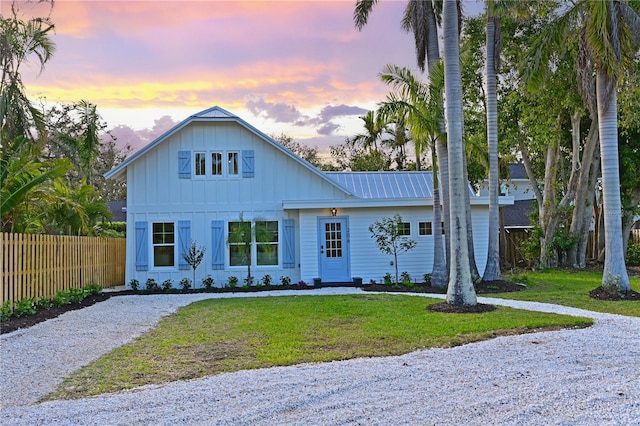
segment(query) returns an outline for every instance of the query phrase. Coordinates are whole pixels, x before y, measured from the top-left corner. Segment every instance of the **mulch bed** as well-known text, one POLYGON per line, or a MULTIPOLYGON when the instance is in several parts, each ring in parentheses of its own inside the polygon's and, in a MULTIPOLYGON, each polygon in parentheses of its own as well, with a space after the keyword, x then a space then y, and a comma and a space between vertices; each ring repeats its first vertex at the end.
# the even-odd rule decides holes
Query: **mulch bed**
MULTIPOLYGON (((0 334, 8 333, 23 328, 27 328, 39 323, 56 317, 66 312, 83 308, 108 299, 114 296, 124 295, 167 294, 162 291, 142 291, 136 292, 129 290, 124 291, 106 292, 89 296, 80 302, 59 307, 38 310, 36 314, 10 318, 6 320, 0 321, 0 334)), ((398 286, 391 286, 379 284, 369 284, 361 286, 364 291, 391 292, 405 292, 446 294, 446 288, 434 287, 423 284, 416 284, 412 287, 398 286)), ((519 291, 524 290, 526 286, 508 281, 501 280, 497 281, 483 281, 475 285, 477 295, 519 291)), ((472 313, 488 312, 496 308, 491 305, 479 304, 472 306, 455 306, 445 303, 431 304, 428 309, 439 312, 472 313)), ((626 293, 611 292, 599 287, 589 292, 592 298, 602 300, 629 300, 640 301, 640 293, 632 290, 626 293)), ((225 289, 215 288, 210 292, 250 292, 267 291, 271 288, 253 286, 246 288, 240 287, 232 289, 225 289)), ((295 285, 288 286, 275 286, 270 289, 310 289, 315 288, 310 286, 299 287, 295 285)), ((174 290, 170 292, 175 294, 196 293, 206 292, 202 289, 190 290, 174 290)))

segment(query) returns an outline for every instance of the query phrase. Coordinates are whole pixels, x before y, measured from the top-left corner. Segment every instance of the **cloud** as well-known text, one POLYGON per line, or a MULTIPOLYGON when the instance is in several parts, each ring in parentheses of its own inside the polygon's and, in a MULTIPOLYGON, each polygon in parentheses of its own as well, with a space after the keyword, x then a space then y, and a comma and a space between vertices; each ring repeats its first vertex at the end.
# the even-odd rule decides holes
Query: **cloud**
POLYGON ((139 130, 135 130, 127 125, 118 125, 110 130, 111 135, 116 138, 116 144, 120 147, 130 146, 132 149, 132 153, 139 150, 163 134, 178 123, 169 116, 163 116, 154 121, 153 127, 139 130))
POLYGON ((343 104, 339 105, 330 105, 323 107, 317 115, 311 117, 302 113, 296 106, 280 102, 269 102, 261 97, 253 96, 244 103, 246 108, 257 117, 268 119, 277 123, 285 123, 300 127, 309 126, 315 128, 316 132, 321 135, 331 135, 341 127, 339 124, 332 121, 338 118, 364 115, 368 110, 357 106, 351 106, 343 104))

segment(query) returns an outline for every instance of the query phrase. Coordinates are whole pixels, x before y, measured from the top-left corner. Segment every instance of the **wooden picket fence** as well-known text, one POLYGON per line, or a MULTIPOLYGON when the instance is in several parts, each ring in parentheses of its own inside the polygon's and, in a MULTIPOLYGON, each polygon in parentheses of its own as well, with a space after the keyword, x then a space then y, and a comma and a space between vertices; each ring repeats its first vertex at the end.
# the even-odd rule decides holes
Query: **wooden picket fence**
POLYGON ((126 238, 83 237, 52 235, 1 233, 0 238, 2 269, 0 299, 2 303, 8 300, 15 302, 25 298, 53 298, 58 291, 84 287, 90 284, 97 284, 105 288, 123 285, 125 280, 125 256, 126 238))

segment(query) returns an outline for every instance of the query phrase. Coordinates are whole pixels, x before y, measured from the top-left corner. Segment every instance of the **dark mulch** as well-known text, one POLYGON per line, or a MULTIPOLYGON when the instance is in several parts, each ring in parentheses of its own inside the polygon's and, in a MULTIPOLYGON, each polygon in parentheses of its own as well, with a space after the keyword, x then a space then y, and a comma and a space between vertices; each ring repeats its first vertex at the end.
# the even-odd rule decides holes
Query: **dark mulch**
POLYGON ((626 292, 619 292, 610 290, 600 286, 595 289, 590 291, 589 294, 591 298, 599 300, 612 301, 624 301, 622 300, 640 301, 640 293, 633 290, 626 292))
POLYGON ((201 289, 191 289, 187 290, 173 289, 166 291, 159 290, 155 291, 148 291, 144 290, 138 291, 127 290, 107 292, 89 296, 78 303, 69 304, 59 307, 53 307, 46 309, 39 309, 35 314, 18 317, 12 317, 8 319, 0 321, 0 334, 8 333, 23 328, 27 328, 49 319, 55 318, 64 313, 70 311, 84 308, 108 299, 113 296, 128 295, 174 294, 187 294, 211 292, 252 292, 267 291, 271 289, 295 289, 302 290, 314 288, 311 286, 300 286, 296 285, 265 287, 254 286, 248 287, 226 288, 214 288, 209 290, 201 289))
POLYGON ((80 302, 66 305, 59 307, 53 307, 46 309, 39 309, 35 314, 9 318, 0 322, 0 334, 4 334, 23 328, 27 328, 46 320, 54 318, 66 312, 83 308, 108 299, 117 293, 114 293, 105 292, 88 296, 80 302))
MULTIPOLYGON (((408 292, 421 293, 446 294, 447 290, 446 288, 434 287, 423 283, 413 284, 412 287, 400 285, 396 286, 380 284, 371 284, 362 286, 363 290, 369 291, 386 292, 408 292)), ((511 292, 520 291, 526 289, 525 285, 502 280, 497 280, 495 281, 481 281, 475 285, 476 293, 479 294, 485 294, 511 292)))
POLYGON ((435 312, 448 313, 481 313, 493 311, 497 308, 492 305, 478 303, 475 305, 468 306, 466 305, 456 305, 450 304, 446 302, 441 303, 433 304, 427 306, 427 310, 435 312))

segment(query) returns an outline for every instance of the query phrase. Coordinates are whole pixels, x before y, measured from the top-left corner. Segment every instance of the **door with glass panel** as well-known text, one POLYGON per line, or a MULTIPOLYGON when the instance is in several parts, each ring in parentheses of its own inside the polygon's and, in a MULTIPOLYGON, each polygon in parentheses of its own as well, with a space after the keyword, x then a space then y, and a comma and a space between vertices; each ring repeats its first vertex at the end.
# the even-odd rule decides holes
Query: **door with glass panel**
POLYGON ((318 230, 319 274, 322 282, 350 282, 350 260, 349 241, 348 218, 331 217, 329 218, 318 218, 318 230))

